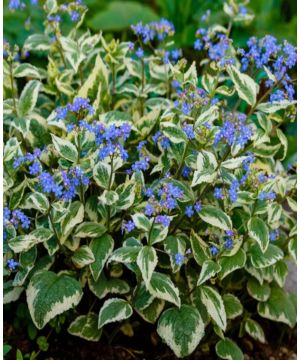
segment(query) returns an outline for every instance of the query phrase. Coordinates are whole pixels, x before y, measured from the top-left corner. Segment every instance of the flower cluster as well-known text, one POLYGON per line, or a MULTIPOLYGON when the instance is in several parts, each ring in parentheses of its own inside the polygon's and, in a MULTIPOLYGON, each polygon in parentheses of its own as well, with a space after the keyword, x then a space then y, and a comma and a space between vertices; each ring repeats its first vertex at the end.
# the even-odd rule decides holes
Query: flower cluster
POLYGON ((62 195, 62 199, 66 201, 71 200, 76 196, 76 192, 80 186, 85 186, 89 185, 89 179, 84 173, 81 168, 77 167, 72 168, 68 169, 68 171, 61 171, 62 183, 64 187, 64 189, 62 195))
MULTIPOLYGON (((181 111, 185 116, 190 116, 194 108, 196 111, 202 107, 208 105, 210 101, 208 95, 204 89, 196 87, 190 84, 188 84, 183 88, 177 80, 172 80, 172 86, 176 92, 177 98, 174 102, 175 108, 181 111)), ((216 100, 212 100, 211 104, 213 105, 216 100)))
POLYGON ((283 43, 279 43, 277 39, 271 35, 267 35, 260 39, 252 37, 247 41, 248 50, 240 49, 238 51, 241 56, 242 70, 245 71, 251 66, 255 66, 257 69, 261 69, 265 66, 268 70, 273 75, 276 80, 270 79, 265 82, 268 87, 274 87, 274 91, 270 96, 270 101, 272 102, 286 100, 284 99, 292 100, 294 99, 295 91, 288 71, 295 67, 297 58, 296 48, 285 40, 283 43), (284 91, 278 88, 282 84, 284 91))
POLYGON ((59 120, 65 120, 69 113, 73 114, 71 115, 76 115, 78 120, 81 120, 86 114, 88 115, 92 115, 94 114, 94 110, 92 106, 90 105, 90 101, 91 100, 80 97, 76 97, 73 102, 73 103, 67 105, 63 107, 60 107, 56 109, 56 119, 59 120))
POLYGON ((51 194, 58 198, 62 196, 63 189, 62 185, 58 184, 55 179, 55 177, 48 172, 47 171, 43 171, 39 176, 39 186, 41 187, 42 191, 49 195, 51 194))
POLYGON ((219 129, 215 136, 214 143, 217 144, 222 140, 231 145, 235 143, 239 145, 242 149, 247 143, 252 135, 251 127, 246 125, 246 120, 247 118, 245 114, 238 114, 237 116, 229 115, 230 119, 226 119, 223 124, 219 129))
POLYGON ((222 67, 229 64, 231 65, 234 64, 234 58, 233 58, 230 50, 231 48, 231 44, 232 40, 228 38, 225 34, 221 33, 215 33, 209 32, 204 28, 199 28, 196 33, 197 38, 194 43, 195 50, 207 50, 209 59, 218 63, 222 67))
POLYGON ((26 165, 30 164, 28 170, 31 175, 35 175, 39 174, 42 170, 41 164, 39 160, 42 155, 42 151, 39 149, 35 149, 33 153, 28 153, 22 156, 16 157, 14 161, 13 165, 15 169, 20 167, 22 165, 26 164, 26 165))
MULTIPOLYGON (((22 210, 17 209, 12 211, 7 207, 5 207, 3 211, 3 223, 4 229, 7 228, 8 225, 12 225, 16 230, 20 227, 19 226, 23 229, 28 230, 30 226, 30 220, 27 215, 24 214, 22 210)), ((6 236, 6 232, 4 231, 4 239, 6 236)))
POLYGON ((177 207, 177 200, 180 200, 183 196, 183 191, 179 188, 171 183, 164 183, 155 193, 150 187, 145 191, 145 195, 149 198, 144 211, 145 215, 149 216, 156 216, 156 222, 161 223, 165 226, 169 226, 171 220, 169 216, 161 214, 164 212, 169 213, 177 207))
POLYGON ((131 28, 136 36, 137 36, 141 39, 144 44, 148 44, 150 42, 155 40, 159 41, 163 41, 164 40, 169 36, 173 36, 175 32, 175 29, 173 24, 169 21, 165 19, 162 19, 157 22, 151 22, 147 24, 143 25, 141 22, 135 25, 132 25, 131 28))

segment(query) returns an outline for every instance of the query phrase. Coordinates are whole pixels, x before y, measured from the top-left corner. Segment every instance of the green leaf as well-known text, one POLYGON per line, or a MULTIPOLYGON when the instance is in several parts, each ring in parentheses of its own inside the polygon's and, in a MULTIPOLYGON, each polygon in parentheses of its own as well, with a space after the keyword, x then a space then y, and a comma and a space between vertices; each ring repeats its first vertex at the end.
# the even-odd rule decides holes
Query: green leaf
POLYGON ((247 156, 240 156, 242 157, 238 157, 227 160, 223 162, 222 161, 221 167, 232 170, 233 169, 239 168, 241 167, 244 160, 247 159, 247 156))
POLYGON ((63 244, 68 237, 70 235, 74 228, 77 224, 82 222, 84 217, 84 206, 78 201, 74 201, 76 202, 73 202, 68 210, 67 214, 63 219, 61 225, 62 231, 62 235, 60 239, 59 239, 62 244, 63 244))
POLYGON ((201 286, 201 299, 205 306, 208 313, 211 317, 222 330, 225 331, 227 326, 226 315, 224 304, 222 299, 220 295, 216 290, 211 287, 205 286, 201 286))
POLYGON ((125 210, 131 207, 134 201, 135 197, 135 187, 136 189, 135 183, 130 182, 126 182, 126 183, 119 185, 116 189, 116 191, 119 197, 118 200, 115 205, 118 210, 125 210))
POLYGON ((215 171, 217 167, 217 162, 215 157, 213 153, 206 151, 202 150, 202 151, 198 153, 197 160, 197 169, 194 173, 192 182, 191 186, 193 187, 204 182, 209 183, 213 182, 217 175, 215 171))
POLYGON ((135 225, 137 228, 145 231, 149 231, 151 227, 151 223, 150 221, 144 214, 140 213, 137 213, 131 216, 135 225))
POLYGON ((246 262, 246 255, 243 249, 239 249, 239 251, 235 254, 231 256, 222 257, 219 259, 219 263, 221 267, 221 272, 220 270, 219 276, 221 280, 223 279, 229 274, 236 270, 244 267, 246 262))
POLYGON ((253 266, 258 269, 267 267, 272 265, 276 263, 277 261, 282 259, 284 255, 281 249, 273 244, 269 244, 268 248, 267 248, 266 252, 263 253, 260 248, 258 244, 256 244, 250 247, 249 253, 250 259, 253 266))
POLYGON ((146 321, 152 324, 155 324, 160 315, 163 310, 166 302, 160 299, 154 299, 151 303, 150 305, 145 308, 141 309, 135 309, 142 318, 146 321))
POLYGON ((232 229, 232 223, 230 217, 224 213, 221 209, 213 206, 208 205, 204 205, 206 206, 203 206, 201 211, 198 212, 199 215, 201 219, 212 226, 217 227, 223 230, 227 230, 232 229))
POLYGON ((233 319, 243 314, 243 307, 239 299, 233 295, 231 294, 226 294, 223 296, 223 300, 226 314, 227 319, 233 319))
POLYGON ((288 244, 289 255, 290 254, 296 263, 297 260, 297 239, 295 238, 291 238, 288 244))
POLYGON ((197 286, 201 285, 208 280, 213 277, 221 270, 221 266, 212 260, 205 260, 203 264, 201 270, 197 283, 197 286))
POLYGON ((29 63, 22 63, 17 66, 13 73, 13 76, 17 78, 27 77, 40 79, 45 77, 46 76, 41 74, 43 73, 42 71, 31 64, 29 63))
POLYGON ((254 217, 249 220, 248 224, 248 228, 249 236, 255 240, 259 245, 263 253, 267 250, 269 242, 269 231, 267 226, 265 222, 261 219, 257 217, 254 217))
POLYGON ((246 318, 244 327, 246 332, 247 333, 254 339, 261 342, 261 343, 265 343, 266 341, 263 329, 262 328, 257 322, 251 319, 247 319, 246 318))
POLYGON ((54 234, 50 229, 42 228, 38 228, 33 231, 29 234, 24 235, 20 235, 16 237, 9 240, 8 243, 9 247, 16 253, 18 253, 29 250, 31 248, 35 245, 39 243, 44 242, 50 239, 54 234))
POLYGON ((164 242, 164 245, 165 251, 169 254, 170 260, 171 265, 173 273, 174 273, 180 270, 181 266, 180 264, 176 264, 175 256, 179 253, 180 254, 184 255, 185 253, 186 245, 185 240, 177 236, 168 236, 164 242))
POLYGON ((241 350, 232 340, 228 338, 224 338, 217 343, 215 349, 216 347, 216 352, 218 356, 222 359, 233 360, 243 360, 244 356, 241 350))
POLYGON ((20 98, 18 102, 18 114, 21 118, 22 117, 32 112, 36 104, 38 97, 39 91, 41 86, 41 82, 37 80, 30 80, 26 85, 22 91, 20 98))
POLYGON ((3 304, 7 304, 18 300, 20 296, 24 289, 23 287, 16 286, 13 286, 13 280, 6 282, 3 287, 3 304))
POLYGON ((68 329, 68 332, 72 335, 77 336, 84 339, 88 341, 93 341, 97 342, 100 338, 102 333, 102 329, 98 329, 98 318, 97 314, 91 312, 86 315, 81 315, 76 318, 70 325, 68 329))
POLYGON ((106 205, 110 206, 114 204, 118 201, 118 195, 115 191, 109 190, 104 190, 104 191, 101 196, 98 197, 99 200, 102 205, 106 205))
POLYGON ((294 327, 296 323, 296 311, 294 305, 292 301, 286 292, 282 289, 278 287, 271 287, 271 294, 269 298, 266 302, 262 302, 258 304, 258 311, 259 315, 270 320, 284 323, 290 326, 290 327, 294 327))
POLYGON ((117 278, 111 278, 107 279, 104 274, 103 271, 97 281, 94 281, 92 277, 89 277, 88 282, 89 288, 93 293, 96 296, 100 299, 104 298, 108 294, 125 294, 129 292, 130 288, 128 284, 124 280, 117 278))
POLYGON ((93 277, 96 282, 98 279, 103 269, 105 264, 112 252, 114 246, 114 242, 112 237, 107 234, 105 234, 101 236, 101 237, 93 239, 90 244, 91 249, 95 259, 94 263, 90 264, 90 269, 93 277))
POLYGON ((201 237, 192 229, 191 232, 190 239, 192 250, 193 255, 196 262, 201 266, 202 266, 204 262, 210 258, 209 249, 207 243, 203 241, 201 237))
POLYGON ((23 209, 35 209, 43 213, 44 215, 49 209, 49 202, 47 198, 44 194, 37 192, 33 193, 32 193, 27 196, 22 206, 23 209))
POLYGON ((150 237, 149 238, 148 241, 150 245, 154 245, 156 243, 161 242, 167 237, 168 233, 168 227, 165 226, 160 224, 155 224, 152 228, 151 232, 148 232, 150 233, 146 235, 150 237))
POLYGON ((141 246, 125 246, 115 250, 112 254, 109 259, 109 262, 116 261, 116 262, 125 263, 131 263, 136 261, 138 254, 140 250, 141 246))
POLYGON ((159 335, 164 341, 173 351, 177 357, 184 357, 190 355, 196 348, 204 335, 204 324, 198 310, 192 306, 188 305, 182 305, 179 309, 175 308, 171 308, 163 312, 158 322, 157 331, 159 335))
POLYGON ((106 231, 106 229, 104 225, 98 223, 90 222, 84 222, 77 226, 77 227, 74 233, 75 238, 76 237, 83 238, 90 238, 99 237, 103 235, 106 231))
POLYGON ((250 296, 259 301, 263 301, 261 302, 267 301, 270 296, 271 292, 271 290, 269 284, 267 283, 260 284, 255 278, 250 278, 247 283, 247 290, 250 296))
POLYGON ((67 140, 56 136, 52 134, 51 135, 53 144, 60 156, 72 162, 76 162, 78 157, 78 153, 76 148, 74 144, 67 140))
POLYGON ((175 286, 168 276, 164 274, 156 272, 153 272, 151 280, 148 289, 151 294, 155 297, 172 303, 179 307, 181 303, 179 295, 179 291, 175 286))
POLYGON ((42 329, 51 319, 75 306, 80 302, 82 295, 81 287, 78 281, 64 274, 59 274, 49 271, 42 271, 36 272, 31 278, 30 282, 26 291, 28 308, 32 319, 35 325, 38 329, 42 329))
POLYGON ((287 154, 288 148, 288 140, 284 133, 283 133, 281 129, 277 128, 276 130, 277 136, 280 141, 280 142, 283 147, 283 154, 281 158, 278 160, 284 160, 287 154))
POLYGON ((147 288, 148 288, 153 272, 158 262, 158 260, 156 252, 154 248, 150 246, 145 246, 143 247, 142 247, 138 255, 137 260, 137 264, 142 274, 142 276, 147 288))
POLYGON ((116 298, 111 298, 113 299, 106 300, 100 310, 98 320, 98 328, 102 328, 106 324, 127 319, 132 315, 133 311, 129 303, 125 300, 116 298))
POLYGON ((234 84, 240 98, 246 101, 249 105, 254 106, 256 102, 256 97, 258 93, 259 89, 259 87, 253 79, 247 75, 240 72, 236 67, 231 65, 227 67, 227 71, 230 77, 234 84))
POLYGON ((81 268, 87 265, 91 264, 96 260, 92 251, 88 246, 89 245, 83 245, 75 251, 72 257, 71 256, 72 261, 77 268, 81 268))
POLYGON ((285 109, 290 106, 296 104, 296 103, 297 102, 293 101, 284 100, 284 101, 268 103, 262 103, 257 106, 256 109, 263 112, 270 114, 278 112, 280 110, 285 109))
POLYGON ((103 61, 99 55, 96 56, 95 64, 94 68, 92 70, 89 74, 88 78, 80 88, 77 96, 79 97, 91 99, 89 100, 92 101, 96 98, 99 86, 101 87, 101 80, 108 81, 108 71, 103 61))
POLYGON ((288 271, 289 273, 288 267, 285 261, 281 260, 279 262, 278 260, 274 266, 274 279, 280 287, 283 287, 285 283, 286 278, 288 275, 288 271))
POLYGON ((183 130, 177 125, 173 123, 169 122, 163 122, 162 124, 161 122, 162 130, 165 136, 169 138, 170 140, 171 141, 176 144, 177 143, 185 142, 185 144, 188 140, 187 136, 183 130))
POLYGON ((126 1, 125 3, 121 1, 116 1, 107 3, 107 7, 103 11, 99 12, 88 21, 88 26, 95 30, 121 30, 130 27, 131 24, 135 24, 139 22, 147 23, 154 20, 158 20, 157 14, 149 7, 144 4, 140 4, 132 1, 126 1), (120 13, 120 8, 122 10, 120 13))
POLYGON ((26 50, 30 51, 34 50, 39 51, 47 51, 49 50, 51 45, 50 38, 47 36, 43 34, 32 34, 34 35, 30 35, 26 40, 23 48, 24 52, 26 50))
POLYGON ((105 189, 109 189, 110 185, 113 184, 114 178, 114 173, 111 173, 111 166, 103 162, 98 162, 100 163, 97 163, 93 170, 93 177, 97 184, 101 187, 105 189))

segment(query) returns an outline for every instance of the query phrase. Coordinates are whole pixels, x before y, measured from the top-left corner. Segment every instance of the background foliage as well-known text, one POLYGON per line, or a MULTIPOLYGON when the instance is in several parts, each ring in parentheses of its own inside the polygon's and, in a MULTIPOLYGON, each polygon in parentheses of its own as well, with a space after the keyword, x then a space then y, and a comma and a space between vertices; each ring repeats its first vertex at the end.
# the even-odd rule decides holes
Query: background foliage
MULTIPOLYGON (((177 0, 140 0, 132 1, 85 0, 84 2, 90 10, 80 31, 85 31, 88 26, 93 32, 103 30, 106 39, 110 39, 114 36, 124 41, 132 39, 132 33, 129 29, 130 25, 140 21, 147 22, 164 17, 171 21, 175 25, 176 33, 174 38, 176 47, 182 48, 184 56, 189 59, 195 58, 195 53, 193 49, 194 35, 200 24, 200 18, 209 8, 211 12, 210 23, 225 24, 227 20, 223 10, 223 0, 189 0, 185 1, 177 0)), ((296 0, 251 0, 248 7, 255 13, 255 17, 251 24, 241 28, 235 24, 232 30, 231 36, 237 46, 245 46, 247 39, 251 36, 261 37, 267 34, 274 35, 279 41, 286 39, 296 45, 296 15, 297 11, 296 0)), ((21 46, 30 34, 43 31, 43 12, 40 7, 29 6, 23 11, 12 12, 8 10, 8 0, 4 0, 4 37, 9 42, 21 46)), ((290 123, 285 126, 284 131, 288 138, 289 148, 286 163, 294 162, 296 158, 296 123, 290 123)), ((73 24, 67 17, 63 24, 64 30, 70 30, 73 24)), ((39 58, 31 61, 39 62, 39 58)), ((28 4, 29 0, 25 0, 28 4)))

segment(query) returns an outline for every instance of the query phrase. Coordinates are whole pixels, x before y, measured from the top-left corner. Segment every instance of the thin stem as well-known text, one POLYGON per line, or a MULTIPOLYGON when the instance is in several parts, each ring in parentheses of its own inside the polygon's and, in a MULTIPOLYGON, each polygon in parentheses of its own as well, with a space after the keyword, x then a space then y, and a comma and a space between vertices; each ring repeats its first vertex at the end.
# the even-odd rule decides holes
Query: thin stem
POLYGON ((142 116, 144 115, 144 99, 143 94, 144 96, 145 77, 145 65, 144 60, 145 59, 141 58, 141 62, 142 68, 141 73, 142 71, 141 88, 140 106, 141 117, 142 116))
POLYGON ((152 221, 152 222, 149 232, 149 240, 150 242, 152 231, 154 226, 155 220, 155 216, 152 221))
POLYGON ((11 88, 13 103, 14 111, 16 115, 17 113, 17 109, 15 95, 14 83, 13 76, 13 70, 12 66, 13 62, 11 61, 9 62, 10 76, 11 88))
MULTIPOLYGON (((114 155, 112 155, 111 158, 111 167, 109 181, 108 187, 108 191, 110 191, 112 183, 113 173, 113 163, 114 155)), ((107 220, 107 228, 108 234, 110 231, 110 223, 111 211, 110 206, 107 206, 107 213, 108 211, 107 220)))

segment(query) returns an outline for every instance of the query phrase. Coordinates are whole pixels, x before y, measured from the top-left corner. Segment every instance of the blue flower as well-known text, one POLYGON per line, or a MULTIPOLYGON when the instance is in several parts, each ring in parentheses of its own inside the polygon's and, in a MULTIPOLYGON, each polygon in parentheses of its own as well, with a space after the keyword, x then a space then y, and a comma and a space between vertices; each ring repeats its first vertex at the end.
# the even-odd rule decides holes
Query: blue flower
POLYGON ((13 259, 10 259, 7 261, 7 265, 8 267, 11 271, 16 269, 17 266, 19 266, 19 263, 13 259))
POLYGON ((191 218, 194 213, 193 207, 191 206, 186 206, 185 211, 185 215, 186 213, 187 217, 191 218))
POLYGON ((136 52, 136 56, 139 58, 142 58, 144 56, 144 52, 142 48, 138 48, 136 52))
POLYGON ((73 22, 77 22, 80 18, 80 14, 76 11, 72 11, 70 14, 71 21, 73 22))
POLYGON ((212 255, 212 256, 216 256, 219 252, 219 249, 215 246, 214 245, 210 247, 210 251, 212 255))
POLYGON ((230 238, 226 240, 224 245, 225 249, 229 250, 230 249, 233 247, 233 240, 230 238))
POLYGON ((156 215, 155 222, 157 223, 161 223, 163 226, 168 227, 170 224, 171 220, 169 216, 165 215, 158 215, 157 217, 156 215))
POLYGON ((237 193, 239 188, 239 182, 236 180, 235 180, 231 183, 229 191, 229 195, 230 199, 233 203, 237 201, 238 195, 237 193))
POLYGON ((144 210, 145 215, 149 216, 153 216, 152 215, 155 211, 155 210, 152 204, 148 203, 147 203, 145 207, 145 212, 144 210))
POLYGON ((200 39, 196 39, 194 42, 194 49, 197 50, 201 50, 203 46, 202 41, 201 43, 200 39))
POLYGON ((183 257, 185 256, 179 253, 178 252, 175 256, 175 261, 176 265, 177 265, 181 266, 183 263, 185 258, 183 257))
POLYGON ((199 201, 195 203, 194 208, 196 212, 200 212, 202 210, 202 206, 200 202, 199 201))
POLYGON ((187 136, 190 140, 195 138, 194 129, 193 131, 193 126, 191 125, 185 125, 183 128, 183 130, 187 136))
POLYGON ((217 199, 223 199, 224 197, 222 188, 217 187, 216 189, 215 187, 214 193, 214 197, 217 199))
POLYGON ((190 174, 192 170, 190 167, 186 166, 184 166, 181 173, 183 177, 187 178, 190 174))
POLYGON ((279 231, 277 228, 276 230, 270 231, 269 236, 269 240, 273 242, 274 241, 276 241, 279 236, 279 231))
POLYGON ((134 230, 135 229, 135 225, 134 222, 130 220, 131 221, 126 222, 128 223, 124 223, 122 224, 122 228, 123 232, 125 230, 127 230, 127 232, 130 232, 134 230))

